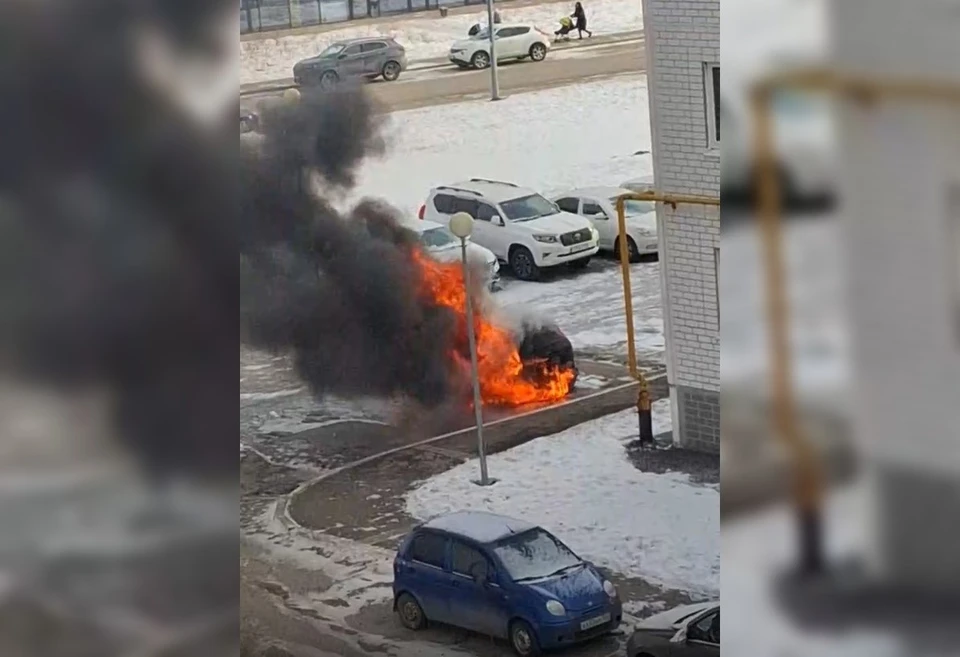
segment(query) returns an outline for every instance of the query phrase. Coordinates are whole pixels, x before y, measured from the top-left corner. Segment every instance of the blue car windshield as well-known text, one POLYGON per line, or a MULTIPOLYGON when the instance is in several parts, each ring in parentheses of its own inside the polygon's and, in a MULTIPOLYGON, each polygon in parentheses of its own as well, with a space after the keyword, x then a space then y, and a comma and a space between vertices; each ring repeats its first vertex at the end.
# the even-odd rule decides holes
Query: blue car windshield
POLYGON ((507 572, 514 581, 543 579, 580 565, 583 561, 548 532, 540 528, 536 528, 500 541, 494 546, 494 553, 498 556, 507 572))

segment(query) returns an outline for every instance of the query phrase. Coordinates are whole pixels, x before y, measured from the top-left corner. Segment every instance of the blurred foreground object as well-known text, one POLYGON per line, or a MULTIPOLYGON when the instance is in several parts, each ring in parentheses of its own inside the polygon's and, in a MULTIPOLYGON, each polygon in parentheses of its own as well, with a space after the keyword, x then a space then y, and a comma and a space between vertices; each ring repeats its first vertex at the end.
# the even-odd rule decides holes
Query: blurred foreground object
MULTIPOLYGON (((722 37, 724 45, 722 56, 723 72, 720 120, 724 140, 721 185, 725 208, 728 212, 725 221, 731 217, 729 210, 747 202, 755 205, 757 195, 756 182, 757 164, 752 146, 755 136, 749 96, 753 82, 783 70, 829 64, 826 23, 826 2, 822 0, 731 0, 723 6, 722 37)), ((783 89, 772 100, 772 119, 776 127, 772 138, 776 151, 776 168, 781 198, 786 207, 821 208, 834 198, 838 165, 830 101, 825 98, 783 89)))
POLYGON ((960 145, 960 42, 943 28, 945 4, 931 1, 910 4, 847 2, 833 4, 837 69, 791 72, 757 86, 754 96, 758 161, 766 165, 760 172, 760 213, 769 249, 769 285, 779 431, 792 447, 797 471, 797 502, 801 520, 801 578, 790 578, 782 590, 793 611, 806 621, 838 627, 858 624, 899 629, 923 650, 958 644, 960 630, 955 623, 960 604, 960 409, 957 403, 960 380, 960 145), (854 567, 836 565, 823 571, 820 525, 822 481, 808 444, 798 430, 789 381, 788 346, 779 257, 778 196, 769 115, 765 110, 774 91, 785 88, 835 95, 840 101, 839 128, 843 173, 839 179, 845 229, 856 392, 853 414, 855 436, 866 468, 873 511, 870 547, 854 567), (910 254, 890 259, 890 253, 910 254))
POLYGON ((237 655, 237 555, 235 345, 238 286, 236 263, 236 138, 225 122, 236 96, 235 5, 218 0, 190 3, 56 0, 0 3, 0 289, 0 650, 2 657, 229 656, 237 655))

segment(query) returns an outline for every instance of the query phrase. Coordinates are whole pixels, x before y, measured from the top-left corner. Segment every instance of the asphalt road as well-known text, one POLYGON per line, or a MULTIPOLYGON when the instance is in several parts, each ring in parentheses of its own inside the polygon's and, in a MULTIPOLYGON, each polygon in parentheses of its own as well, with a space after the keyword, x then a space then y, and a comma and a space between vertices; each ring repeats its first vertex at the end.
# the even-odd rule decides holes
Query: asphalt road
MULTIPOLYGON (((499 71, 501 96, 578 83, 586 80, 620 75, 644 70, 644 41, 633 40, 625 43, 613 43, 602 47, 572 49, 568 51, 556 51, 541 63, 521 62, 500 64, 499 71)), ((386 109, 393 111, 487 97, 490 92, 490 71, 463 71, 451 66, 424 72, 412 71, 393 84, 381 81, 370 82, 368 86, 372 96, 383 104, 386 109)), ((244 104, 254 105, 268 98, 279 96, 281 92, 273 91, 244 98, 244 104)))

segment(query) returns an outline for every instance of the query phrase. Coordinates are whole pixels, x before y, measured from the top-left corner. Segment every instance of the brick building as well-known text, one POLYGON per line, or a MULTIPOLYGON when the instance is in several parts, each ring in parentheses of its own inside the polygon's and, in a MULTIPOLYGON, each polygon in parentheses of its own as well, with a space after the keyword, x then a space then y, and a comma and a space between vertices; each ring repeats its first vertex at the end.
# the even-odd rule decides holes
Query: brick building
MULTIPOLYGON (((720 192, 720 119, 719 114, 720 0, 643 0, 655 183, 660 192, 717 197, 720 192)), ((680 446, 707 451, 720 451, 720 349, 718 272, 719 268, 719 210, 714 207, 685 205, 674 208, 658 206, 658 224, 661 237, 661 270, 668 371, 673 409, 674 439, 680 446)))

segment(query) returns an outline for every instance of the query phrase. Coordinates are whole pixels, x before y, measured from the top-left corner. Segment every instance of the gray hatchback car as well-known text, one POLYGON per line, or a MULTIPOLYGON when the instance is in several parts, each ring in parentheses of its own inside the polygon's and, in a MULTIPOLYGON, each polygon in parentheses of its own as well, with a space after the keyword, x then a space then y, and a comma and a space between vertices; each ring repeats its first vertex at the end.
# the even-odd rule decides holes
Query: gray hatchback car
POLYGON ((720 657, 720 602, 716 601, 681 606, 655 615, 645 619, 636 626, 636 630, 629 640, 627 648, 627 657, 720 657))
POLYGON ((391 38, 359 38, 333 43, 318 55, 298 62, 294 67, 293 71, 296 84, 302 87, 319 87, 325 90, 333 88, 342 81, 353 78, 375 79, 381 77, 387 81, 396 81, 408 65, 404 47, 391 38))

